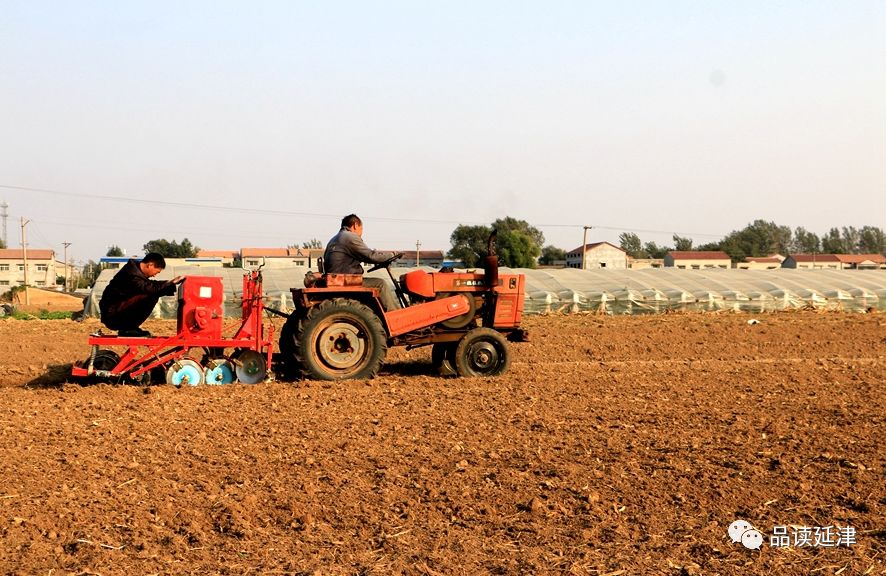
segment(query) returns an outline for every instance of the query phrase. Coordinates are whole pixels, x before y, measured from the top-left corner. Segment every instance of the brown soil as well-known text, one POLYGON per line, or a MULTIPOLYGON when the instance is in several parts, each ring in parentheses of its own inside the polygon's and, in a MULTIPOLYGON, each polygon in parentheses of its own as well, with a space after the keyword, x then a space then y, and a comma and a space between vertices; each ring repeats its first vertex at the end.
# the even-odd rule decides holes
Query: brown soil
POLYGON ((24 292, 18 292, 13 296, 16 309, 32 313, 36 313, 43 310, 52 312, 53 311, 76 312, 82 311, 84 307, 83 297, 73 295, 52 290, 29 287, 27 289, 30 304, 25 304, 26 299, 24 292))
MULTIPOLYGON (((428 350, 393 350, 381 375, 373 380, 331 384, 312 381, 188 388, 61 384, 73 360, 86 356, 86 336, 95 322, 0 320, 0 573, 19 574, 662 574, 883 574, 886 570, 886 452, 883 429, 886 370, 886 315, 821 313, 765 314, 755 326, 742 314, 670 315, 640 317, 554 316, 528 318, 532 342, 514 345, 512 370, 497 379, 444 379, 432 375, 428 350), (775 525, 853 526, 858 543, 837 548, 772 548, 768 539, 775 525), (740 517, 764 533, 764 547, 754 551, 729 541, 726 527, 740 517)), ((174 322, 148 324, 155 333, 172 332, 174 322)))

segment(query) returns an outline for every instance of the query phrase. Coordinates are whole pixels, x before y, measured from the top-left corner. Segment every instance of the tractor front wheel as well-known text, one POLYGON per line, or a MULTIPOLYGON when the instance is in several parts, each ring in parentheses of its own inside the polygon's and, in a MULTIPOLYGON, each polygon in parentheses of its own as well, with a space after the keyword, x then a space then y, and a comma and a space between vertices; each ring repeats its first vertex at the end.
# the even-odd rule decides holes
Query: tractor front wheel
POLYGON ((387 346, 385 332, 380 320, 372 309, 357 301, 341 298, 322 301, 310 309, 303 320, 298 323, 294 349, 294 364, 300 367, 304 375, 310 378, 326 380, 363 379, 375 376, 385 356, 387 346))
POLYGON ((466 377, 477 377, 496 376, 505 372, 510 364, 510 359, 507 341, 501 333, 489 328, 476 328, 469 331, 458 343, 455 353, 455 369, 459 376, 466 377))

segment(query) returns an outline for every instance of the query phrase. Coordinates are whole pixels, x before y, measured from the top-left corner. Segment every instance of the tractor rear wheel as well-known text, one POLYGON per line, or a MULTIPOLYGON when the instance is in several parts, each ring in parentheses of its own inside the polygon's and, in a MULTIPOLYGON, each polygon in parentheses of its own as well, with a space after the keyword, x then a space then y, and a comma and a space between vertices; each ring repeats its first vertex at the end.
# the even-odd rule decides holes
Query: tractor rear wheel
POLYGON ((476 328, 469 331, 458 343, 455 353, 455 366, 457 374, 462 377, 489 376, 496 376, 505 372, 510 364, 510 359, 507 341, 501 333, 489 328, 476 328))
POLYGON ((306 377, 327 380, 361 379, 374 377, 385 357, 387 346, 385 333, 381 321, 371 308, 355 300, 337 298, 321 302, 310 309, 303 320, 297 326, 294 360, 306 377))
POLYGON ((301 373, 301 369, 296 358, 299 327, 303 319, 303 315, 296 309, 287 319, 280 331, 279 344, 280 356, 282 360, 279 365, 280 373, 284 380, 297 379, 301 373))
POLYGON ((467 326, 473 321, 477 311, 476 302, 473 294, 465 292, 442 292, 437 294, 436 300, 461 294, 465 296, 469 305, 469 310, 461 315, 441 322, 442 325, 451 329, 461 329, 467 326))

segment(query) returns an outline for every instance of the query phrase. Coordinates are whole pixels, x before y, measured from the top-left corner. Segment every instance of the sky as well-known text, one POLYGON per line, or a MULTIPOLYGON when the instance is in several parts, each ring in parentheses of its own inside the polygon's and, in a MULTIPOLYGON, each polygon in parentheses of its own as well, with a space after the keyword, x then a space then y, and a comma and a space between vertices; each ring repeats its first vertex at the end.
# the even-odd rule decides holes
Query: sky
POLYGON ((448 250, 450 234, 458 224, 487 224, 506 215, 525 220, 543 231, 547 243, 569 250, 581 245, 585 225, 589 241, 617 242, 620 232, 635 232, 644 240, 668 245, 674 232, 706 244, 759 218, 824 234, 832 226, 886 226, 886 6, 881 0, 819 1, 464 1, 95 1, 0 0, 0 200, 8 205, 8 246, 19 247, 22 217, 30 248, 68 249, 73 261, 97 260, 114 244, 135 255, 151 239, 189 240, 205 250, 287 246, 319 238, 324 244, 337 231, 341 217, 354 211, 364 219, 366 244, 379 249, 448 250))

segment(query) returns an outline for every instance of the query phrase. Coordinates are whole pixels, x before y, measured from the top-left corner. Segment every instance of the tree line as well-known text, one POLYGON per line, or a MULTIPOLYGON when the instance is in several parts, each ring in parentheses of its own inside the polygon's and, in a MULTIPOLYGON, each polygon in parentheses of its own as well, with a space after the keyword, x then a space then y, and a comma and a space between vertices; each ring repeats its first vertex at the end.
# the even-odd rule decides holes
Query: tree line
POLYGON ((663 258, 666 253, 672 250, 681 251, 722 251, 729 255, 733 262, 743 261, 747 257, 759 257, 777 254, 781 255, 826 253, 831 254, 886 254, 886 233, 880 227, 868 226, 857 228, 853 226, 833 227, 822 237, 802 227, 791 228, 762 220, 756 220, 744 228, 730 233, 721 240, 695 246, 691 238, 673 235, 673 248, 650 242, 643 243, 637 234, 626 232, 619 235, 620 247, 634 258, 663 258))
MULTIPOLYGON (((619 236, 620 247, 630 256, 636 258, 663 258, 669 251, 723 251, 735 262, 743 261, 747 257, 761 257, 776 254, 786 255, 803 253, 864 254, 886 254, 886 232, 881 228, 868 225, 857 228, 853 226, 833 227, 821 236, 802 227, 792 228, 759 218, 740 230, 734 230, 719 241, 696 245, 692 238, 673 234, 673 246, 659 245, 654 242, 643 242, 637 234, 628 231, 619 236)), ((448 257, 461 261, 468 267, 475 267, 486 254, 486 240, 493 229, 498 231, 499 262, 504 266, 534 268, 536 263, 549 264, 566 259, 566 250, 552 245, 544 246, 544 235, 528 222, 505 216, 488 225, 458 225, 451 235, 448 257)))
MULTIPOLYGON (((775 254, 787 255, 800 253, 869 254, 886 254, 886 232, 881 228, 868 225, 857 228, 853 226, 832 227, 822 237, 802 227, 792 228, 759 218, 740 230, 733 231, 718 241, 696 245, 693 239, 673 234, 673 246, 659 245, 654 242, 643 242, 637 234, 627 231, 619 235, 619 246, 630 256, 636 258, 662 258, 670 251, 723 251, 735 262, 743 261, 747 257, 760 257, 775 254)), ((493 229, 497 231, 497 251, 500 265, 515 268, 534 268, 538 264, 552 264, 566 259, 566 250, 552 245, 546 245, 543 233, 526 221, 507 216, 495 220, 489 225, 458 225, 450 235, 451 248, 446 252, 449 258, 462 262, 467 267, 477 267, 487 254, 487 241, 493 229)), ((175 240, 157 239, 143 244, 144 253, 157 252, 168 258, 194 258, 201 249, 185 237, 180 243, 175 240)), ((97 263, 91 260, 83 267, 80 287, 92 286, 101 269, 97 263)), ((301 248, 322 248, 322 243, 315 238, 301 244, 301 248)), ((124 256, 123 250, 118 246, 110 246, 106 256, 124 256)))

